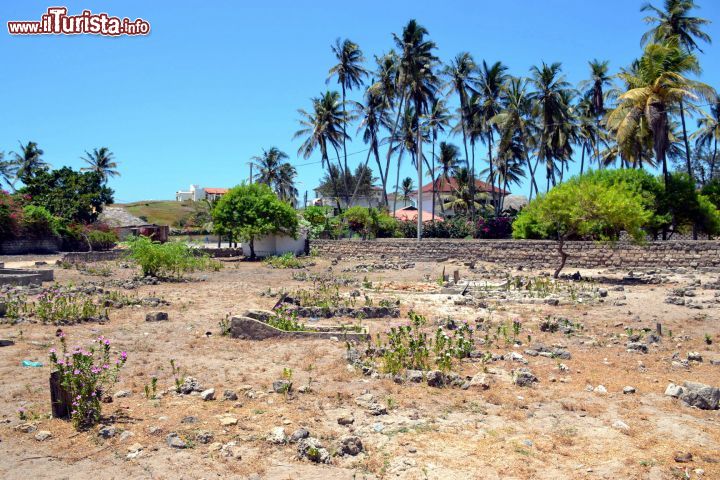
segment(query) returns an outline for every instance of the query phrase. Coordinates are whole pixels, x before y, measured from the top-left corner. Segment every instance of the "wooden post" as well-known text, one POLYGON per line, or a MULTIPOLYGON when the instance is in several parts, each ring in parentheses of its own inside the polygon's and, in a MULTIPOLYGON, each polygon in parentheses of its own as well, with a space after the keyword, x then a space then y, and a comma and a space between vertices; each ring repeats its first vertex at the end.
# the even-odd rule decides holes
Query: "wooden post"
POLYGON ((662 336, 662 327, 661 323, 656 323, 656 332, 658 336, 662 336))
POLYGON ((70 395, 62 385, 60 379, 60 373, 56 371, 51 373, 49 382, 50 386, 51 405, 52 411, 52 417, 57 418, 62 418, 66 419, 71 417, 70 416, 72 401, 70 395))
POLYGON ((453 272, 453 276, 454 284, 458 284, 458 283, 460 279, 459 270, 454 270, 453 272))

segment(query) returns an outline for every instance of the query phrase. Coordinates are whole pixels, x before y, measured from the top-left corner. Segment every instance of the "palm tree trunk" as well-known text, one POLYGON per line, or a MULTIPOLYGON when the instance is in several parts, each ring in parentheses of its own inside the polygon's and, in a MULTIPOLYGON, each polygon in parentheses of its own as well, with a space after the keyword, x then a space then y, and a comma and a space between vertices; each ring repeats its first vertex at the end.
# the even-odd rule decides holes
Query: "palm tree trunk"
MULTIPOLYGON (((401 95, 396 116, 391 133, 389 139, 388 148, 386 156, 386 166, 385 170, 386 174, 386 180, 389 175, 390 163, 390 158, 391 160, 393 142, 396 135, 402 109, 403 103, 405 99, 405 95, 401 95)), ((397 198, 394 198, 394 207, 396 203, 397 198)), ((395 194, 397 195, 397 181, 395 194)), ((395 211, 395 207, 393 210, 393 213, 395 211)), ((398 175, 399 177, 399 170, 398 175)))
POLYGON ((351 203, 355 202, 358 191, 361 184, 364 179, 365 172, 366 172, 372 150, 371 148, 368 152, 363 168, 359 177, 356 181, 356 185, 352 196, 351 203))
MULTIPOLYGON (((493 134, 491 126, 488 136, 488 150, 489 172, 491 183, 491 193, 490 191, 491 205, 493 206, 496 217, 498 214, 498 205, 496 200, 495 184, 495 180, 493 160, 492 154, 493 144, 493 134)), ((498 188, 500 183, 498 179, 498 188)))
POLYGON ((333 147, 337 157, 339 170, 342 177, 344 189, 343 196, 345 200, 347 206, 349 206, 349 197, 348 195, 349 191, 349 187, 347 181, 348 180, 347 175, 347 171, 343 171, 343 166, 341 162, 341 158, 337 148, 334 144, 333 147))
POLYGON ((393 210, 393 217, 397 209, 397 198, 399 190, 399 184, 400 170, 403 151, 402 152, 402 148, 398 156, 397 168, 396 175, 396 180, 394 197, 393 210))
MULTIPOLYGON (((344 84, 342 86, 342 100, 343 122, 343 142, 344 164, 344 168, 347 175, 348 169, 347 159, 346 142, 346 125, 347 121, 346 106, 346 88, 344 84)), ((347 186, 346 189, 347 192, 347 186)))
POLYGON ((422 172, 423 159, 422 148, 422 138, 420 120, 420 103, 416 100, 415 111, 417 126, 416 138, 417 146, 417 150, 416 159, 418 172, 418 183, 417 192, 418 204, 417 227, 417 240, 420 241, 422 237, 422 232, 423 222, 422 215, 423 211, 422 192, 422 183, 423 185, 422 172))
POLYGON ((379 171, 383 190, 382 195, 382 199, 383 205, 387 208, 388 206, 387 185, 387 172, 383 172, 383 168, 380 161, 377 140, 373 140, 371 148, 379 171))
POLYGON ((431 175, 432 187, 432 221, 435 222, 436 194, 435 168, 435 152, 436 134, 434 132, 432 142, 432 167, 430 171, 431 175))
POLYGON ((470 172, 470 180, 469 191, 471 199, 470 206, 469 205, 472 222, 475 223, 475 216, 476 212, 475 205, 475 187, 476 189, 475 180, 475 142, 471 137, 471 156, 472 160, 470 172))
POLYGON ((332 183, 333 189, 333 193, 335 197, 336 203, 338 209, 338 213, 342 213, 342 208, 340 203, 340 199, 339 195, 336 174, 335 176, 331 167, 330 169, 330 163, 327 157, 327 152, 324 152, 324 158, 323 156, 324 163, 328 166, 328 170, 332 183))
POLYGON ((584 143, 583 143, 582 147, 581 162, 580 175, 583 175, 584 169, 584 163, 585 153, 586 147, 584 143))
POLYGON ((692 167, 691 165, 690 150, 688 139, 684 109, 684 105, 682 97, 679 102, 680 110, 681 121, 684 141, 686 161, 687 172, 691 180, 693 180, 692 167))
POLYGON ((714 139, 714 150, 712 158, 712 161, 710 169, 710 180, 714 179, 715 168, 717 159, 718 147, 717 135, 714 139))

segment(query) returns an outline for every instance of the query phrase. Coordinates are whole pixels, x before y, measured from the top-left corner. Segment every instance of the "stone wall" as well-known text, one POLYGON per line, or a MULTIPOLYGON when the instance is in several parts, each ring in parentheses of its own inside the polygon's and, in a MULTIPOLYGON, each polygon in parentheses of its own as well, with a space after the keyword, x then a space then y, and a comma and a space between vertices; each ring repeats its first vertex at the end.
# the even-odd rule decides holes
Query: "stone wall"
POLYGON ((0 255, 19 255, 31 253, 42 254, 50 254, 60 252, 61 242, 59 238, 42 238, 40 239, 22 239, 8 240, 0 242, 0 255))
POLYGON ((65 254, 62 259, 65 262, 74 264, 77 263, 85 263, 107 261, 111 261, 119 259, 126 254, 126 251, 118 249, 113 250, 86 252, 70 252, 65 254))
MULTIPOLYGON (((423 239, 420 243, 413 239, 378 239, 374 240, 311 240, 311 249, 323 256, 378 261, 382 258, 406 261, 431 261, 451 258, 466 261, 484 261, 516 266, 520 265, 541 268, 556 267, 559 263, 556 241, 499 240, 469 240, 423 239)), ((631 267, 669 267, 673 266, 700 267, 720 267, 720 241, 664 241, 637 245, 625 242, 619 242, 611 245, 593 242, 566 242, 565 250, 570 256, 567 261, 566 268, 631 267)))

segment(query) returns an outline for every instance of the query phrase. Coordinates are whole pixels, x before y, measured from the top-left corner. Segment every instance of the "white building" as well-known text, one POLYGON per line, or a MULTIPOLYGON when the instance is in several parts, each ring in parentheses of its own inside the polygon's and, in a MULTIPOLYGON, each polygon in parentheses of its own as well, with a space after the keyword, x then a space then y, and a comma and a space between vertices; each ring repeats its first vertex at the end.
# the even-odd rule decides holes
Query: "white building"
POLYGON ((222 188, 204 188, 194 184, 190 186, 189 191, 183 191, 181 190, 176 192, 176 201, 186 201, 190 200, 195 202, 207 199, 211 201, 215 201, 227 193, 228 189, 222 188))

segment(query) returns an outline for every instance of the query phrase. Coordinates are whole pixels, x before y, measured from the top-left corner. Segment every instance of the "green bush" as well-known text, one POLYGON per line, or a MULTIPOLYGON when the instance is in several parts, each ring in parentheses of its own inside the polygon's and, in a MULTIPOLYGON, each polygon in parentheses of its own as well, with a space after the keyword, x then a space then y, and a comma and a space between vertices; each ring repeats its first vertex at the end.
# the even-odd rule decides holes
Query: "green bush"
POLYGON ((614 241, 618 239, 621 232, 625 231, 637 241, 643 241, 645 236, 644 229, 653 217, 649 197, 643 196, 633 185, 623 182, 612 183, 604 181, 602 176, 591 174, 573 178, 530 202, 519 214, 513 225, 513 238, 544 238, 557 240, 559 253, 561 257, 560 267, 554 272, 557 278, 568 256, 563 249, 564 242, 572 239, 614 241))
POLYGON ((177 242, 160 243, 143 236, 132 237, 127 243, 129 248, 128 257, 134 261, 141 267, 143 275, 148 276, 182 278, 185 274, 198 270, 218 270, 222 267, 220 263, 210 258, 206 254, 200 253, 183 243, 177 242))
POLYGON ((283 269, 299 269, 304 267, 303 263, 291 252, 287 252, 283 254, 278 256, 271 256, 264 259, 263 262, 266 265, 272 268, 283 269))
POLYGON ((21 225, 24 234, 30 237, 37 238, 58 235, 58 226, 59 222, 48 210, 41 206, 30 205, 26 205, 23 209, 21 225))
POLYGON ((119 239, 116 233, 112 231, 92 230, 87 233, 87 238, 93 250, 110 250, 116 245, 119 239))
POLYGON ((371 219, 368 207, 354 206, 349 208, 342 214, 342 218, 347 222, 348 226, 352 232, 363 235, 363 237, 368 236, 371 219))

